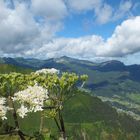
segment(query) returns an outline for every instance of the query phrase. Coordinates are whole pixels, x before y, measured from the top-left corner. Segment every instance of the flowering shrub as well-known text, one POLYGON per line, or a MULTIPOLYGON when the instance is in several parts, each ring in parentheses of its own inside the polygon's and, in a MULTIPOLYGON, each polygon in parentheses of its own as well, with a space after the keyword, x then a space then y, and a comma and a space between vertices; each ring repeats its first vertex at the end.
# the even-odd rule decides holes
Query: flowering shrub
POLYGON ((21 104, 21 107, 17 110, 17 114, 18 113, 20 117, 24 118, 24 116, 28 115, 25 113, 31 112, 35 112, 44 110, 41 108, 44 106, 44 102, 46 102, 48 98, 48 93, 47 89, 42 88, 42 87, 37 85, 36 83, 34 86, 30 86, 26 89, 22 91, 20 91, 14 94, 13 101, 16 101, 21 104))
POLYGON ((0 97, 0 116, 2 120, 7 119, 6 115, 8 108, 7 106, 6 108, 6 98, 2 97, 1 99, 0 97))
MULTIPOLYGON (((34 112, 41 111, 45 112, 45 116, 49 117, 54 119, 57 127, 62 135, 63 139, 64 138, 66 137, 65 130, 64 122, 62 113, 63 107, 64 102, 68 100, 68 99, 76 94, 75 90, 77 90, 77 83, 81 81, 83 81, 82 86, 87 77, 86 75, 79 76, 74 73, 63 73, 60 75, 58 75, 60 71, 55 69, 51 68, 53 69, 42 69, 30 74, 22 74, 18 73, 2 74, 0 76, 0 91, 1 95, 0 102, 0 117, 2 120, 7 119, 6 115, 7 111, 11 111, 12 115, 13 113, 13 118, 15 122, 15 127, 18 131, 18 135, 20 136, 20 139, 24 139, 24 136, 20 129, 17 115, 22 118, 23 118, 28 115, 29 112, 34 112)), ((41 125, 43 124, 43 121, 41 121, 41 125)), ((41 126, 39 127, 42 128, 41 126)))
POLYGON ((52 68, 50 69, 42 69, 35 72, 35 74, 59 74, 59 70, 52 68))

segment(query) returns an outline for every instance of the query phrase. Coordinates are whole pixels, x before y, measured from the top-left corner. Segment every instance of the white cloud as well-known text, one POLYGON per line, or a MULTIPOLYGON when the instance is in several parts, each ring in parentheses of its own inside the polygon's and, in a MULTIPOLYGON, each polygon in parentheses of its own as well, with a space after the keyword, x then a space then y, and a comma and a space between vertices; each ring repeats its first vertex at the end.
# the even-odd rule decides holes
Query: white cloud
POLYGON ((108 4, 104 4, 102 7, 98 8, 95 9, 96 17, 96 22, 102 24, 104 24, 111 20, 113 12, 113 8, 109 5, 108 4))
MULTIPOLYGON (((64 1, 62 0, 45 1, 41 0, 32 0, 32 5, 28 6, 25 2, 17 2, 20 0, 16 0, 16 4, 15 4, 13 9, 8 8, 3 1, 0 1, 0 54, 7 56, 17 56, 36 57, 44 59, 50 57, 56 57, 66 55, 73 57, 86 58, 90 59, 97 58, 108 58, 124 56, 126 55, 135 53, 140 51, 140 39, 139 41, 140 33, 140 16, 126 20, 121 25, 117 26, 113 33, 111 37, 106 40, 104 40, 101 36, 95 35, 88 36, 76 38, 56 38, 55 36, 56 32, 60 30, 63 27, 62 20, 68 12, 67 8, 64 1), (35 20, 43 20, 38 22, 35 20)), ((95 1, 91 0, 83 0, 82 2, 78 0, 69 0, 67 4, 71 8, 81 12, 94 9, 96 16, 96 21, 101 24, 106 23, 114 18, 113 20, 119 18, 131 9, 132 5, 131 1, 125 1, 123 6, 120 5, 119 12, 113 15, 113 10, 111 6, 98 0, 95 1), (123 14, 118 18, 119 13, 123 14)))
POLYGON ((25 53, 33 48, 36 48, 45 43, 52 38, 55 34, 62 26, 61 22, 59 21, 53 22, 49 20, 45 20, 44 23, 44 24, 36 22, 36 21, 34 18, 36 15, 33 14, 29 8, 26 2, 18 2, 18 0, 16 0, 14 4, 14 8, 11 8, 7 7, 7 3, 3 2, 5 1, 0 1, 0 50, 3 55, 8 55, 8 54, 12 56, 15 55, 24 55, 25 53))
POLYGON ((95 8, 100 6, 101 5, 101 1, 103 0, 68 0, 67 3, 70 8, 70 9, 81 12, 89 10, 93 10, 95 8))
POLYGON ((136 53, 132 55, 131 54, 121 58, 119 60, 123 62, 127 65, 138 64, 140 64, 140 60, 139 62, 140 58, 140 52, 136 53))
POLYGON ((96 19, 95 19, 97 23, 101 24, 105 24, 109 22, 113 22, 125 17, 127 17, 128 18, 133 16, 132 11, 131 13, 131 9, 132 9, 134 5, 133 4, 130 0, 125 0, 127 1, 121 1, 119 6, 115 8, 111 7, 112 6, 106 3, 101 3, 103 4, 99 7, 96 7, 95 9, 96 19))
POLYGON ((133 7, 133 3, 129 0, 121 1, 119 6, 115 7, 117 8, 110 6, 112 5, 109 5, 106 1, 102 0, 81 0, 83 1, 79 0, 68 0, 67 2, 68 8, 69 6, 70 11, 74 12, 74 11, 79 13, 83 12, 92 11, 93 15, 93 21, 94 23, 94 19, 98 24, 105 24, 109 22, 115 21, 124 17, 125 16, 130 17, 128 16, 132 16, 131 10, 133 7))
POLYGON ((117 20, 124 17, 125 15, 130 16, 132 15, 131 10, 132 6, 133 8, 133 3, 129 0, 125 0, 127 1, 121 1, 121 2, 118 9, 117 9, 112 18, 112 20, 117 20))
POLYGON ((139 36, 140 38, 140 16, 137 16, 137 17, 129 19, 125 21, 119 26, 117 26, 113 34, 107 41, 103 47, 104 49, 104 51, 100 51, 99 54, 99 55, 110 56, 122 56, 140 51, 140 41, 139 36))
POLYGON ((67 5, 68 3, 68 7, 70 7, 70 11, 74 12, 75 11, 79 13, 83 12, 92 11, 93 15, 93 23, 94 21, 95 19, 96 21, 96 22, 100 24, 104 24, 110 21, 113 15, 113 8, 108 4, 104 1, 102 0, 81 0, 83 1, 79 0, 68 0, 67 5))
POLYGON ((21 49, 25 49, 25 48, 21 47, 23 48, 19 47, 23 44, 24 44, 26 48, 26 44, 34 38, 38 32, 38 28, 36 23, 34 21, 31 14, 28 12, 24 5, 18 5, 14 10, 7 8, 3 2, 1 2, 0 5, 0 18, 1 16, 0 25, 0 44, 1 50, 7 53, 10 52, 17 51, 21 49))
POLYGON ((53 41, 43 45, 38 51, 38 57, 39 55, 41 57, 39 54, 43 54, 42 56, 45 57, 56 57, 65 55, 73 57, 85 58, 89 58, 92 59, 95 57, 119 57, 135 53, 140 51, 140 39, 139 41, 140 33, 140 16, 124 21, 121 25, 117 26, 112 36, 105 41, 101 36, 97 36, 95 35, 77 38, 68 38, 70 39, 62 38, 58 38, 53 40, 53 41))
POLYGON ((34 11, 36 15, 43 16, 48 19, 51 20, 56 20, 64 18, 67 14, 67 8, 63 0, 32 0, 32 7, 33 13, 34 11))

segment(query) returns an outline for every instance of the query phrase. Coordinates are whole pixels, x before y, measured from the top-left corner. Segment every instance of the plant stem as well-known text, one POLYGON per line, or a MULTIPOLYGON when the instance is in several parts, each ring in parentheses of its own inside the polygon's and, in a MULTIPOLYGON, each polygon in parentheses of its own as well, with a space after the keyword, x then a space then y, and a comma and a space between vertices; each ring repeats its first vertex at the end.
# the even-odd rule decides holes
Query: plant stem
POLYGON ((10 95, 9 98, 10 104, 13 109, 12 113, 15 125, 15 127, 19 136, 21 140, 25 140, 24 135, 20 130, 19 123, 18 124, 18 119, 15 107, 12 99, 10 95))
POLYGON ((59 124, 56 118, 54 118, 54 120, 60 132, 61 132, 61 129, 59 124))
POLYGON ((41 112, 40 125, 40 131, 39 129, 40 135, 42 133, 44 120, 44 112, 45 111, 41 112))
POLYGON ((61 132, 61 137, 65 140, 67 140, 65 128, 64 122, 62 114, 60 110, 58 110, 59 118, 60 123, 61 127, 61 131, 60 134, 61 132))

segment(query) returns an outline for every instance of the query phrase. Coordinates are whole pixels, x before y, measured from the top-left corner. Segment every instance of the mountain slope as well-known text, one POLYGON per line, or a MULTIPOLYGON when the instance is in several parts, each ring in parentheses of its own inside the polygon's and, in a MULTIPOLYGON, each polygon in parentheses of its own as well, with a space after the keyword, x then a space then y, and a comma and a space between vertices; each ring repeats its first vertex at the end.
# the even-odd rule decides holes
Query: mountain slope
POLYGON ((44 61, 43 60, 33 59, 26 59, 21 57, 15 58, 11 58, 5 57, 0 59, 1 60, 0 63, 9 64, 16 66, 24 67, 25 68, 29 68, 36 69, 41 67, 44 63, 43 64, 44 61))
POLYGON ((29 73, 33 71, 32 69, 26 68, 21 67, 7 64, 0 64, 0 73, 7 73, 14 72, 25 73, 29 73))
MULTIPOLYGON (((64 104, 64 108, 63 112, 66 128, 66 130, 69 140, 83 140, 83 133, 85 133, 85 135, 86 139, 90 140, 94 139, 99 140, 111 140, 109 139, 116 140, 129 140, 127 139, 134 140, 138 140, 140 137, 140 122, 133 119, 123 114, 118 114, 115 109, 114 109, 109 105, 108 104, 103 102, 99 99, 98 98, 84 92, 79 92, 77 95, 68 100, 68 102, 64 104)), ((20 128, 27 134, 33 134, 33 132, 35 132, 39 131, 40 118, 40 114, 36 113, 24 118, 25 119, 20 119, 20 128)), ((44 126, 44 130, 45 134, 49 132, 51 132, 52 136, 53 136, 53 140, 58 136, 58 131, 56 127, 56 125, 52 119, 50 119, 46 118, 45 121, 44 126)))
MULTIPOLYGON (((114 109, 109 105, 108 104, 103 102, 99 99, 97 97, 91 96, 90 95, 83 92, 78 94, 66 103, 65 106, 64 112, 65 120, 68 123, 78 123, 85 124, 85 128, 86 132, 91 132, 91 138, 89 139, 93 139, 95 136, 93 138, 93 134, 97 135, 97 133, 101 133, 98 135, 102 135, 102 131, 106 131, 107 134, 111 133, 117 138, 113 138, 117 140, 120 138, 117 136, 118 135, 123 135, 117 130, 122 129, 120 130, 127 134, 128 136, 128 133, 136 133, 139 135, 140 126, 140 122, 138 121, 133 120, 131 117, 127 116, 124 114, 118 114, 115 109, 114 109), (90 128, 86 128, 86 123, 87 125, 87 127, 91 127, 90 128), (114 133, 113 131, 114 129, 114 133)), ((121 138, 122 140, 126 139, 128 139, 122 136, 124 138, 121 138)), ((101 139, 103 140, 106 138, 105 137, 101 139)), ((76 132, 77 130, 73 128, 76 132)))
POLYGON ((10 64, 15 65, 13 66, 18 66, 26 68, 38 69, 45 68, 51 68, 53 67, 62 71, 75 72, 78 74, 87 74, 89 77, 88 81, 86 85, 86 86, 89 90, 94 91, 94 94, 98 95, 109 96, 113 96, 114 94, 121 95, 123 94, 140 92, 140 65, 136 65, 126 66, 122 63, 118 61, 112 60, 114 61, 109 61, 101 63, 95 63, 83 60, 81 60, 70 58, 65 56, 63 57, 55 59, 56 58, 54 58, 46 60, 30 59, 18 58, 1 58, 1 63, 10 64))
POLYGON ((51 67, 58 69, 62 71, 74 72, 78 74, 86 74, 90 77, 89 78, 85 86, 86 90, 88 89, 91 93, 101 98, 102 100, 107 102, 120 109, 127 111, 127 113, 132 115, 133 116, 137 115, 138 116, 134 118, 140 119, 140 97, 139 99, 140 93, 140 65, 133 65, 127 66, 125 65, 121 62, 115 60, 99 63, 95 63, 88 61, 84 60, 80 60, 64 56, 64 57, 48 59, 48 60, 29 59, 21 58, 2 58, 1 57, 0 62, 6 64, 11 64, 15 66, 19 66, 21 67, 35 69, 33 70, 44 68, 53 68, 51 67))

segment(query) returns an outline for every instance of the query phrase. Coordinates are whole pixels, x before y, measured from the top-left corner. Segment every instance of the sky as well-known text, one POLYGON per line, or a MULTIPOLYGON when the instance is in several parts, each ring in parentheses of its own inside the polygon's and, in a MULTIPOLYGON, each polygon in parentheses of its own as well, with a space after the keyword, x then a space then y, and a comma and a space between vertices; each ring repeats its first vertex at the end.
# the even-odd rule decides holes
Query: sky
POLYGON ((122 61, 126 64, 140 64, 140 0, 0 0, 0 57, 14 57, 37 58, 42 59, 55 58, 63 56, 67 56, 75 58, 84 59, 92 61, 96 61, 118 60, 122 61))

